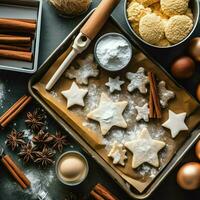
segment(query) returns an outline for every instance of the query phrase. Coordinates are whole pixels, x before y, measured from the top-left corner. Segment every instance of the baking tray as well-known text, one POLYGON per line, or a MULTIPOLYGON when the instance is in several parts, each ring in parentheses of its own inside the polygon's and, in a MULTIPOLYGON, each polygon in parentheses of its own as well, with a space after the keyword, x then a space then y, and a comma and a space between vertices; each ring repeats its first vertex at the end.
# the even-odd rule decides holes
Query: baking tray
POLYGON ((35 37, 32 43, 33 60, 32 62, 18 61, 19 60, 0 59, 0 69, 27 73, 33 73, 37 70, 38 66, 39 45, 40 39, 41 24, 42 12, 42 0, 15 0, 17 1, 9 0, 1 0, 0 3, 0 17, 5 18, 18 18, 35 19, 37 22, 37 28, 35 33, 35 37))
MULTIPOLYGON (((76 131, 71 127, 50 108, 44 101, 36 92, 32 87, 36 82, 38 82, 49 68, 66 49, 66 47, 70 45, 75 35, 77 34, 84 23, 86 21, 93 11, 91 11, 84 19, 65 39, 55 50, 47 59, 43 64, 39 70, 29 81, 28 87, 31 94, 47 111, 72 137, 81 145, 83 149, 99 163, 105 171, 107 171, 120 187, 124 189, 131 197, 139 199, 144 199, 151 195, 152 193, 178 163, 184 155, 190 148, 200 137, 200 127, 197 127, 194 131, 190 133, 190 137, 187 140, 177 152, 174 156, 170 162, 160 173, 146 189, 141 194, 132 188, 128 187, 124 179, 119 176, 105 161, 105 160, 92 149, 87 142, 82 139, 76 131)), ((138 45, 126 31, 122 29, 118 23, 111 17, 110 17, 113 22, 117 25, 124 35, 128 38, 132 45, 141 51, 151 60, 158 66, 166 73, 167 73, 162 67, 141 48, 138 45)), ((171 79, 178 85, 172 77, 171 79)))

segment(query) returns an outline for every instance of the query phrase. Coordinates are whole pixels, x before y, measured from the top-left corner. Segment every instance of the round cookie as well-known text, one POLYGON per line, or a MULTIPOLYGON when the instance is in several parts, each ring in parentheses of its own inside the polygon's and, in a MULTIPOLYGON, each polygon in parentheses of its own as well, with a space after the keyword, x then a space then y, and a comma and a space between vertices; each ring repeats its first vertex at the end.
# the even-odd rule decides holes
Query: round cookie
POLYGON ((132 1, 128 6, 127 10, 128 18, 129 21, 137 21, 137 22, 144 16, 149 13, 151 13, 151 8, 146 8, 141 4, 137 3, 139 2, 132 1))
POLYGON ((142 4, 146 7, 156 3, 160 1, 158 0, 137 0, 138 2, 142 4))
POLYGON ((141 37, 147 42, 151 44, 155 44, 159 42, 164 36, 164 24, 160 16, 156 16, 158 15, 151 13, 153 14, 148 14, 141 18, 140 22, 139 23, 139 32, 141 37))
POLYGON ((187 0, 160 0, 161 9, 163 13, 169 16, 179 15, 184 14, 187 12, 188 6, 189 1, 187 0))
POLYGON ((191 18, 185 15, 178 15, 171 17, 167 23, 165 27, 165 35, 167 39, 168 39, 170 43, 175 44, 181 41, 189 34, 192 29, 193 25, 193 22, 191 18))

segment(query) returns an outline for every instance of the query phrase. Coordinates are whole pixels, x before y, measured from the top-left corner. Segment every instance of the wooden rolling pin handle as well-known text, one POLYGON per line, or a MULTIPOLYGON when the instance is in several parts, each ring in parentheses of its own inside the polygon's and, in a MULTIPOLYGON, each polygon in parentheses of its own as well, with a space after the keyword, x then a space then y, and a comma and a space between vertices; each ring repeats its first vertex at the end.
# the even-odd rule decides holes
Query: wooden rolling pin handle
POLYGON ((109 17, 114 8, 116 7, 119 1, 120 0, 102 0, 101 2, 94 12, 87 21, 81 29, 80 32, 84 34, 86 36, 91 40, 94 39, 94 38, 99 32, 109 17))

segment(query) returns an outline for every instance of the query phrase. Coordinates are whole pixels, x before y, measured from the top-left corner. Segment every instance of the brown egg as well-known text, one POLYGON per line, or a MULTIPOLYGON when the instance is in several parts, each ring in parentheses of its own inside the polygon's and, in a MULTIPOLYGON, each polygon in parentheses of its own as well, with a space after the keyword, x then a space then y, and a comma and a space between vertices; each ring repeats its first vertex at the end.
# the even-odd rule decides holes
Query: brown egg
POLYGON ((195 37, 197 38, 192 39, 189 44, 188 49, 188 51, 191 57, 193 57, 196 61, 200 61, 200 37, 195 37))
POLYGON ((198 100, 199 102, 200 100, 200 84, 198 84, 196 91, 196 97, 198 100))
POLYGON ((195 162, 191 162, 182 166, 179 170, 177 174, 177 182, 181 188, 188 190, 192 190, 196 189, 200 187, 200 164, 195 162))
POLYGON ((198 159, 200 160, 200 140, 199 140, 196 145, 195 148, 195 152, 198 159))
POLYGON ((174 77, 180 79, 185 79, 189 78, 194 74, 195 68, 195 62, 189 57, 186 56, 182 57, 178 59, 173 63, 171 67, 171 71, 174 77))

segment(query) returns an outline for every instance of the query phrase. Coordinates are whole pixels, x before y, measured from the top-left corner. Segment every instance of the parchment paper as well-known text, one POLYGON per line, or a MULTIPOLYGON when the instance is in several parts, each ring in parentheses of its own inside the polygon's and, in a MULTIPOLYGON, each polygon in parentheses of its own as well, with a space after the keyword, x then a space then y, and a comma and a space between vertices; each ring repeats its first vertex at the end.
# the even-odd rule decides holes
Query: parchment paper
MULTIPOLYGON (((78 132, 81 136, 116 172, 131 185, 140 192, 144 191, 158 174, 169 162, 176 152, 187 138, 190 137, 190 133, 200 121, 199 113, 200 109, 199 104, 181 88, 176 85, 163 71, 144 56, 141 52, 134 50, 134 56, 127 69, 116 74, 111 74, 101 69, 100 75, 96 78, 89 79, 89 86, 79 86, 89 88, 88 96, 85 99, 85 107, 83 108, 77 106, 67 109, 67 103, 65 98, 61 95, 61 91, 69 89, 74 80, 70 80, 62 76, 51 92, 45 91, 45 86, 48 81, 69 52, 71 48, 70 46, 65 53, 56 60, 39 82, 33 86, 49 106, 61 117, 78 132), (162 110, 162 118, 160 121, 156 120, 152 120, 148 123, 135 121, 136 114, 134 108, 135 105, 142 105, 148 101, 148 95, 142 95, 138 92, 133 92, 131 95, 126 89, 129 82, 125 77, 126 71, 136 71, 138 67, 144 67, 147 71, 151 70, 155 73, 159 81, 164 80, 167 84, 167 88, 175 92, 176 98, 170 101, 168 108, 162 110), (166 142, 166 147, 159 152, 160 168, 154 168, 147 164, 144 164, 137 169, 133 170, 131 166, 132 156, 130 152, 127 153, 128 157, 125 167, 113 164, 111 159, 107 157, 109 146, 113 140, 127 140, 131 138, 133 139, 142 128, 143 127, 147 127, 152 137, 153 138, 166 142), (114 101, 128 100, 129 106, 125 109, 124 116, 127 122, 128 126, 127 130, 118 128, 114 128, 109 132, 105 138, 102 138, 98 122, 86 119, 86 116, 89 111, 93 110, 98 106, 100 95, 103 91, 114 101), (169 109, 177 113, 186 112, 187 114, 186 123, 190 130, 182 132, 174 139, 172 139, 169 131, 161 127, 161 124, 168 119, 168 109, 169 109), (118 92, 112 95, 104 84, 108 81, 109 76, 115 77, 119 74, 122 80, 126 81, 122 88, 122 92, 118 92)), ((101 35, 107 32, 121 32, 109 21, 102 30, 101 35)), ((84 59, 85 56, 93 52, 95 40, 86 51, 78 57, 84 59)), ((72 64, 76 66, 76 61, 72 64)))

